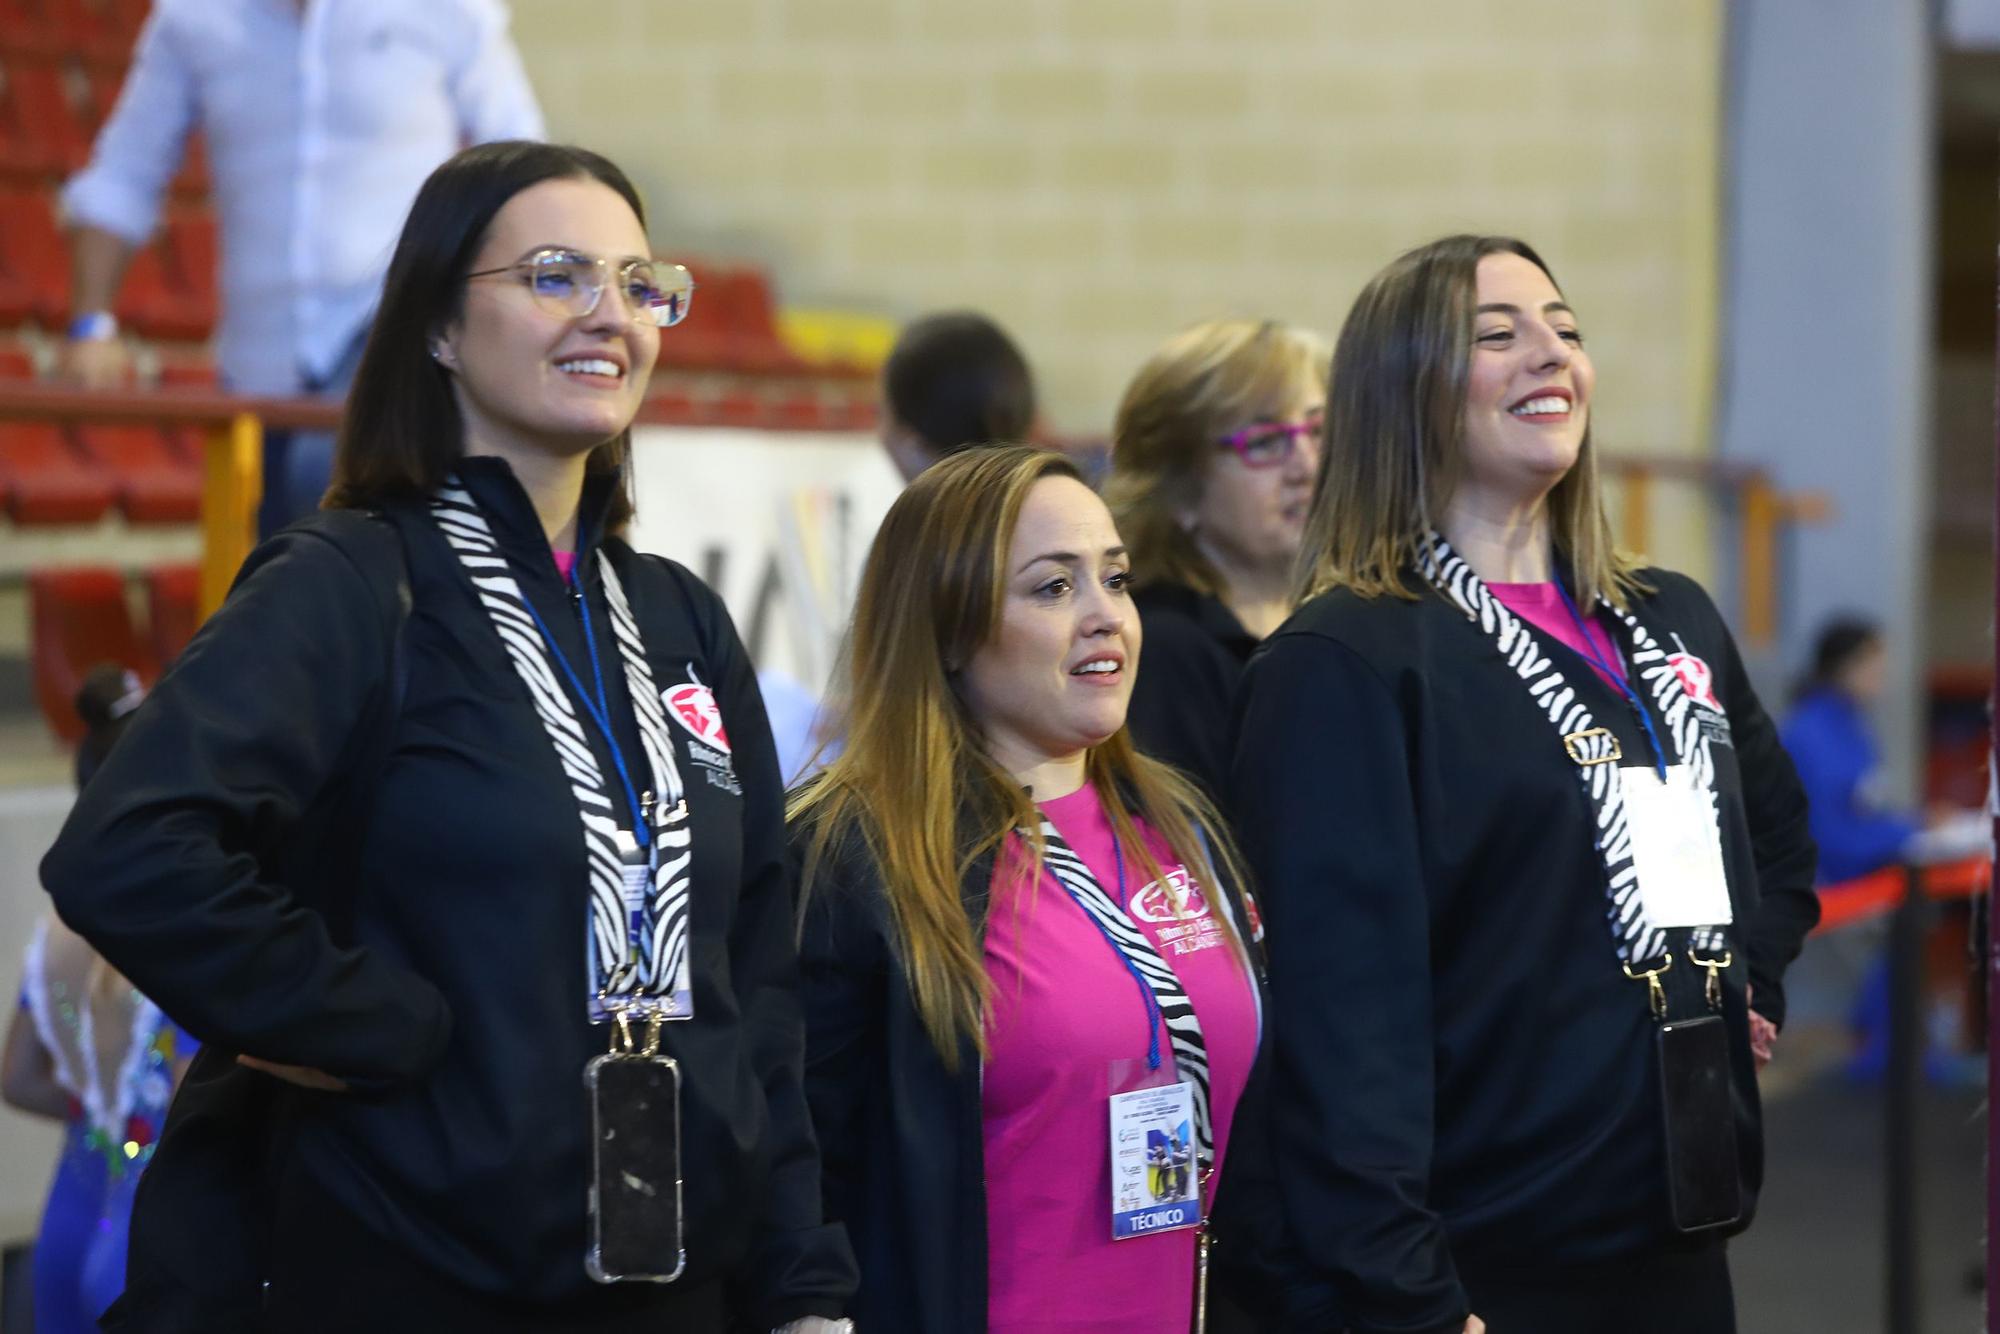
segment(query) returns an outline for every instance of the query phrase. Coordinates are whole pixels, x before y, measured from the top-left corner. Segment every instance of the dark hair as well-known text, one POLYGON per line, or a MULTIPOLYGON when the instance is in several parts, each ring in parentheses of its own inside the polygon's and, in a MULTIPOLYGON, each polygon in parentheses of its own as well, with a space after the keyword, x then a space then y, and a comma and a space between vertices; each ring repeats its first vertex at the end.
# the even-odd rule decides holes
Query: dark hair
POLYGON ((1855 660, 1880 641, 1880 630, 1873 621, 1857 615, 1842 615, 1831 619, 1822 626, 1815 639, 1810 675, 1801 688, 1801 692, 1837 685, 1841 677, 1855 660))
POLYGON ((941 458, 969 445, 1025 442, 1036 415, 1034 387, 1028 365, 1014 342, 992 320, 973 312, 947 312, 922 317, 903 329, 884 366, 884 389, 889 413, 941 458))
POLYGON ((87 729, 78 749, 75 762, 76 783, 80 788, 90 779, 125 729, 133 712, 144 697, 144 688, 135 672, 116 662, 105 662, 94 666, 85 673, 74 700, 75 711, 87 729))
MULTIPOLYGON (((645 227, 645 210, 631 181, 608 159, 582 148, 526 141, 496 141, 466 148, 433 170, 412 204, 387 271, 382 294, 348 399, 335 453, 331 485, 321 505, 326 508, 364 507, 393 499, 422 498, 438 487, 464 450, 464 428, 448 372, 431 357, 433 340, 462 313, 467 271, 499 209, 521 191, 547 180, 589 178, 617 191, 645 227)), ((629 429, 591 453, 588 471, 627 476, 629 429)), ((621 480, 606 518, 614 529, 633 515, 629 486, 621 480)))

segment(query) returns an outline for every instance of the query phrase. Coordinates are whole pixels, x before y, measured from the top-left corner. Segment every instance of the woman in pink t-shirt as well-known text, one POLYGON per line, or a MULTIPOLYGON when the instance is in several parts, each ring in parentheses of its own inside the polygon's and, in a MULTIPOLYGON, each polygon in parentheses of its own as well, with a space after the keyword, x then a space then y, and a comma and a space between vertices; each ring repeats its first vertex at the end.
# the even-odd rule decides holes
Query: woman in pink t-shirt
POLYGON ((862 1330, 1182 1334, 1194 1321, 1206 1230, 1236 1111, 1259 1050, 1260 996, 1232 850, 1212 809, 1180 775, 1137 754, 1123 730, 1141 632, 1126 591, 1129 561, 1107 510, 1063 457, 1020 446, 959 453, 920 475, 886 516, 863 575, 848 654, 846 748, 792 803, 793 847, 802 875, 808 1094, 823 1156, 826 1208, 853 1236, 863 1283, 852 1309, 862 1330))

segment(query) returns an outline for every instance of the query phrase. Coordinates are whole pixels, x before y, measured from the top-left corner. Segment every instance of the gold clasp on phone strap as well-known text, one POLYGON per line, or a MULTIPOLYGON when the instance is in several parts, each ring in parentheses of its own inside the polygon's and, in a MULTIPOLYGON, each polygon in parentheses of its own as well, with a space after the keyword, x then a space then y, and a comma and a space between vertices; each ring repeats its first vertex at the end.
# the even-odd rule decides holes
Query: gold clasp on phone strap
POLYGON ((1633 980, 1643 980, 1648 984, 1650 1009, 1655 1019, 1664 1021, 1667 1014, 1667 998, 1659 979, 1661 975, 1670 970, 1673 964, 1673 958, 1670 952, 1659 956, 1659 967, 1635 970, 1629 962, 1621 965, 1626 976, 1633 980))
POLYGON ((1604 727, 1594 727, 1580 731, 1566 734, 1562 738, 1567 753, 1573 762, 1584 767, 1615 763, 1622 759, 1622 747, 1616 735, 1604 727))
POLYGON ((659 1052, 662 1029, 662 1016, 656 1008, 644 1011, 645 1025, 643 1041, 634 1036, 633 1025, 634 1007, 627 1005, 613 1010, 614 1027, 611 1035, 610 1052, 615 1055, 637 1055, 647 1057, 656 1056, 659 1052))
POLYGON ((1710 1010, 1720 1013, 1722 1006, 1723 993, 1720 973, 1733 965, 1733 952, 1727 950, 1719 959, 1705 958, 1691 947, 1687 955, 1691 964, 1706 969, 1705 997, 1710 1010))

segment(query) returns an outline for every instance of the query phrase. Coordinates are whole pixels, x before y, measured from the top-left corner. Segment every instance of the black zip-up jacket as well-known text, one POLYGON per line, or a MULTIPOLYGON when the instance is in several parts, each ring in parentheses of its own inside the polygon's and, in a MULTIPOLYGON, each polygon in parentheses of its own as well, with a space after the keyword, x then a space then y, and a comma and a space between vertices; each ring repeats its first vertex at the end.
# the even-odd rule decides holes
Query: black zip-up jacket
MULTIPOLYGON (((458 561, 421 505, 388 507, 385 540, 401 537, 412 605, 396 643, 377 591, 338 546, 305 532, 282 533, 258 551, 229 599, 162 680, 75 809, 42 871, 62 917, 212 1049, 320 1069, 354 1084, 352 1094, 287 1093, 270 1156, 373 1234, 450 1281, 485 1294, 587 1310, 603 1291, 584 1275, 589 1158, 583 1066, 607 1046, 607 1028, 588 1022, 586 855, 574 795, 528 695, 458 561), (356 793, 338 794, 384 721, 393 720, 387 758, 356 793), (360 814, 324 839, 298 837, 335 800, 360 814)), ((692 1020, 665 1025, 663 1047, 681 1066, 687 1290, 723 1280, 739 1288, 738 1313, 764 1328, 803 1314, 839 1315, 854 1278, 843 1236, 821 1221, 818 1162, 803 1094, 792 887, 784 859, 781 782, 752 667, 718 598, 680 565, 602 542, 625 587, 659 689, 694 681, 713 688, 729 745, 706 744, 670 718, 692 831, 692 1020)), ((529 499, 500 460, 469 458, 459 464, 523 590, 586 681, 590 671, 582 624, 529 499)), ((592 549, 577 558, 615 725, 639 786, 651 786, 592 549)), ((587 487, 579 528, 593 534, 610 499, 608 483, 587 487)), ((197 1212, 213 1202, 166 1198, 149 1206, 197 1212)), ((584 726, 604 773, 614 773, 603 739, 584 726)), ((651 1289, 672 1310, 674 1287, 651 1289)))
MULTIPOLYGON (((1253 658, 1239 699, 1232 794, 1238 830, 1265 903, 1273 999, 1272 1135, 1282 1213, 1295 1251, 1287 1294, 1293 1333, 1456 1334, 1469 1310, 1458 1268, 1556 1275, 1563 1266, 1644 1254, 1676 1243, 1668 1212, 1654 1034, 1645 987, 1623 976, 1607 920, 1606 876, 1587 799, 1559 735, 1488 636, 1439 594, 1365 599, 1340 589, 1308 601, 1253 658)), ((1677 574, 1651 570, 1633 613, 1670 653, 1685 649, 1709 664, 1723 713, 1712 726, 1735 963, 1724 975, 1742 1189, 1752 1206, 1762 1176, 1761 1114, 1745 1009, 1746 981, 1762 1014, 1783 1021, 1782 975, 1818 916, 1804 795, 1720 616, 1699 586, 1677 574)), ((1650 762, 1647 738, 1626 700, 1570 649, 1543 635, 1541 644, 1633 765, 1650 762)), ((1702 974, 1682 957, 1664 979, 1675 1019, 1704 1014, 1702 974)))
POLYGON ((1145 754, 1175 766, 1195 778, 1212 798, 1220 801, 1229 766, 1231 706, 1245 666, 1258 643, 1220 600, 1175 583, 1154 583, 1135 591, 1132 600, 1142 622, 1141 670, 1135 675, 1126 722, 1135 743, 1145 754))
MULTIPOLYGON (((833 847, 806 886, 800 953, 808 1034, 806 1088, 823 1157, 826 1217, 847 1227, 860 1268, 860 1287, 851 1308, 858 1329, 930 1334, 985 1334, 988 1317, 988 1260, 981 1057, 969 1039, 960 1042, 957 1070, 947 1070, 925 1028, 903 969, 879 868, 858 834, 833 847)), ((1240 1114, 1232 1129, 1229 1163, 1213 1212, 1217 1231, 1236 1236, 1236 1197, 1232 1187, 1252 1124, 1240 1114)), ((974 861, 961 884, 961 900, 973 923, 985 922, 994 862, 990 856, 974 861)), ((1260 1049, 1241 1105, 1252 1104, 1269 1063, 1260 1049)), ((794 864, 802 863, 810 834, 793 828, 794 864)), ((1237 890, 1225 885, 1235 923, 1246 921, 1237 890)), ((1049 1292, 1050 1317, 1060 1318, 1062 1293, 1049 1292)), ((1233 1328, 1211 1319, 1213 1331, 1233 1328)))

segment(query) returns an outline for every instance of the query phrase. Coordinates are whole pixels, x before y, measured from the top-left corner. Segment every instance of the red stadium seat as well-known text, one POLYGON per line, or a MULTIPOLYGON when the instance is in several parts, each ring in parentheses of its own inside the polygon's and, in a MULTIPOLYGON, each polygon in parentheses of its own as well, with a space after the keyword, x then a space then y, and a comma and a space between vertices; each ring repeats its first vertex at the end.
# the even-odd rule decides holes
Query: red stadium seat
POLYGON ((144 14, 144 6, 135 6, 124 0, 43 0, 58 14, 67 47, 81 56, 102 62, 123 62, 129 55, 144 14))
MULTIPOLYGON (((729 369, 752 374, 796 373, 808 367, 785 346, 777 326, 775 301, 765 274, 759 268, 717 268, 705 284, 698 280, 697 297, 710 301, 717 314, 724 343, 724 355, 729 369)), ((700 301, 690 311, 690 321, 700 301)))
POLYGON ((44 323, 58 328, 68 320, 68 252, 57 227, 53 199, 39 189, 0 189, 0 236, 6 237, 6 244, 0 247, 0 289, 16 289, 33 314, 44 323))
POLYGON ((152 567, 145 575, 148 610, 148 639, 152 658, 164 670, 177 656, 191 638, 199 623, 198 606, 200 567, 190 564, 152 567))
POLYGON ((146 335, 167 339, 205 340, 212 329, 215 315, 212 269, 207 280, 195 285, 184 278, 167 235, 161 235, 136 252, 120 290, 116 308, 120 319, 146 335))
POLYGON ((111 480, 68 448, 58 427, 50 423, 0 422, 0 483, 5 485, 7 510, 17 524, 95 523, 110 509, 115 491, 111 480))
POLYGON ((159 427, 141 423, 85 425, 77 429, 77 442, 83 455, 112 477, 121 511, 134 524, 198 522, 200 514, 202 482, 200 470, 177 449, 159 427))
POLYGON ((86 672, 101 662, 111 661, 149 675, 153 664, 134 628, 127 605, 123 576, 110 567, 31 572, 30 576, 31 638, 35 694, 46 720, 59 736, 71 741, 80 739, 84 729, 74 710, 74 698, 86 672))
POLYGON ((0 347, 0 380, 25 380, 34 378, 35 370, 33 360, 27 350, 19 347, 0 347))
POLYGON ((65 69, 55 58, 15 53, 0 61, 0 168, 17 175, 33 176, 68 171, 79 165, 89 145, 65 90, 65 69))
POLYGON ((777 328, 775 304, 767 278, 760 269, 684 260, 696 279, 696 294, 686 321, 661 339, 660 364, 689 369, 722 370, 759 375, 796 373, 809 368, 785 346, 777 328))

